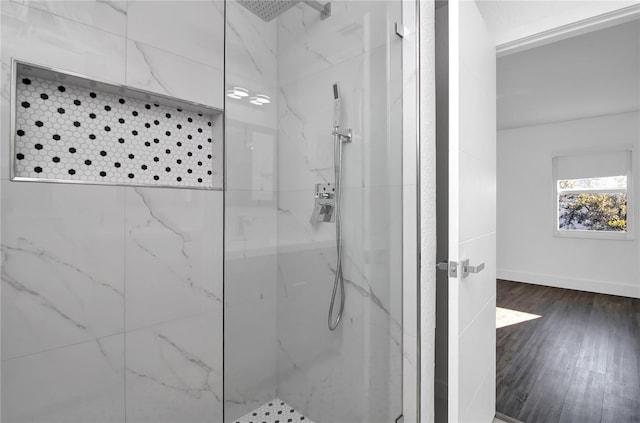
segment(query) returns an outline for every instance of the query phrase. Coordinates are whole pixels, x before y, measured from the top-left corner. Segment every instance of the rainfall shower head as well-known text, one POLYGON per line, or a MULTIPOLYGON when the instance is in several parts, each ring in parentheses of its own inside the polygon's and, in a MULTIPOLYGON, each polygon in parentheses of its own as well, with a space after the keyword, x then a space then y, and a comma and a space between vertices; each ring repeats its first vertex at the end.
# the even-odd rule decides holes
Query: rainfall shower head
POLYGON ((298 0, 238 0, 238 3, 266 22, 269 22, 300 2, 304 3, 320 12, 321 16, 321 19, 327 19, 331 14, 331 4, 327 3, 323 5, 317 1, 313 0, 302 1, 298 0))

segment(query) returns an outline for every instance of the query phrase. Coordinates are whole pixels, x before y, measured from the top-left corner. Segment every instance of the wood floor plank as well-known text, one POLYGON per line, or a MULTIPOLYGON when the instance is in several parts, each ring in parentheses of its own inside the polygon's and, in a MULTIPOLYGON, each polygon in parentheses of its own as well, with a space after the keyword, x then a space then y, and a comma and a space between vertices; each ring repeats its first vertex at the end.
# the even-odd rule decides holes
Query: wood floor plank
POLYGON ((579 353, 577 366, 583 369, 594 371, 605 375, 607 368, 607 356, 609 348, 609 340, 611 325, 609 324, 611 320, 607 318, 607 310, 605 305, 602 300, 602 296, 595 296, 586 325, 585 336, 579 353))
POLYGON ((640 402, 631 400, 613 395, 605 394, 604 401, 602 418, 601 423, 640 423, 640 402))
POLYGON ((526 400, 519 414, 516 418, 527 423, 541 423, 558 422, 567 396, 569 387, 575 370, 575 356, 572 356, 563 351, 560 351, 556 354, 549 354, 541 367, 543 370, 539 374, 535 384, 528 395, 526 400))
POLYGON ((497 376, 496 411, 528 423, 553 423, 557 422, 604 423, 640 423, 640 300, 627 298, 498 280, 497 289, 497 306, 505 308, 540 315, 540 318, 497 329, 497 376))
POLYGON ((610 394, 633 400, 640 400, 640 334, 637 330, 640 326, 634 319, 624 318, 635 313, 633 300, 621 297, 616 297, 608 306, 609 310, 608 316, 610 332, 610 341, 607 359, 607 369, 605 391, 610 394))
POLYGON ((559 423, 598 423, 601 421, 605 387, 605 375, 576 367, 574 370, 573 377, 569 385, 567 396, 564 402, 561 414, 559 419, 559 423))

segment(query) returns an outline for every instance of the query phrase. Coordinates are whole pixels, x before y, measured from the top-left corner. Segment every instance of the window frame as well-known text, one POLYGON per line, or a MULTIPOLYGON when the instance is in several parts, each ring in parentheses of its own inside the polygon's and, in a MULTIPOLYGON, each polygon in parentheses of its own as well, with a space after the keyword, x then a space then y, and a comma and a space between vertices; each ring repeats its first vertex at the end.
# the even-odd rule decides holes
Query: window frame
MULTIPOLYGON (((554 154, 552 160, 552 182, 553 186, 552 191, 553 223, 553 236, 557 238, 571 238, 594 239, 617 240, 629 241, 634 240, 634 221, 635 211, 633 175, 633 168, 632 168, 634 153, 633 149, 629 148, 624 148, 616 151, 627 153, 628 162, 626 175, 622 172, 618 175, 609 175, 609 177, 620 176, 627 176, 627 185, 626 189, 572 189, 559 190, 559 183, 557 158, 563 156, 576 156, 593 153, 593 151, 581 152, 573 152, 569 154, 554 154), (559 229, 559 197, 562 192, 562 194, 599 193, 625 193, 627 201, 627 228, 625 232, 617 231, 573 230, 563 230, 559 229)), ((603 176, 594 176, 592 177, 585 177, 583 179, 605 177, 603 176)))

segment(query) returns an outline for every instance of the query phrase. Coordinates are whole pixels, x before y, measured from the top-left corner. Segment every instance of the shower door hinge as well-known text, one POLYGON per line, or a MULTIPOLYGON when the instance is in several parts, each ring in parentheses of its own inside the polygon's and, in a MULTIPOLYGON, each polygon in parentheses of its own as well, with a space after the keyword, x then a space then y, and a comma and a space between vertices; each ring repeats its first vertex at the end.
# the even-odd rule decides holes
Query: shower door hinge
POLYGON ((400 38, 404 38, 406 34, 406 29, 404 25, 400 23, 396 22, 395 25, 395 32, 400 38))

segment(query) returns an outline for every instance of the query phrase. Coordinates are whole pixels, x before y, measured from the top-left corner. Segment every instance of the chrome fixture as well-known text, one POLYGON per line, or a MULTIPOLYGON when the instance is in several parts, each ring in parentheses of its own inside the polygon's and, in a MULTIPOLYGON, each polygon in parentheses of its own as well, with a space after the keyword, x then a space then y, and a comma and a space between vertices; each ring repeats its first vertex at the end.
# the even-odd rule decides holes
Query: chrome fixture
POLYGON ((462 269, 461 270, 461 275, 463 279, 467 277, 473 273, 478 273, 485 269, 485 262, 479 264, 471 267, 469 259, 463 259, 459 265, 457 261, 443 262, 438 262, 436 266, 438 270, 448 270, 449 274, 449 277, 456 278, 458 277, 458 268, 462 269))
POLYGON ((338 327, 343 313, 345 301, 345 291, 342 264, 342 230, 341 211, 342 191, 341 187, 342 169, 342 143, 352 142, 352 136, 351 129, 341 129, 341 101, 338 82, 333 84, 334 107, 334 127, 332 133, 334 137, 334 171, 335 183, 334 206, 335 210, 333 214, 335 221, 336 242, 337 258, 333 291, 328 316, 328 327, 332 332, 338 327), (333 313, 338 287, 340 288, 340 309, 334 322, 333 313))
POLYGON ((310 222, 313 225, 324 222, 335 222, 335 185, 332 183, 323 183, 321 184, 316 184, 315 203, 314 209, 311 217, 310 222))
POLYGON ((331 16, 331 3, 323 4, 314 0, 238 0, 238 3, 266 22, 269 22, 297 4, 301 2, 306 4, 319 12, 322 20, 323 20, 331 16))
POLYGON ((484 262, 479 264, 480 265, 471 266, 469 263, 469 259, 465 259, 461 261, 462 273, 462 278, 466 278, 469 274, 474 273, 478 273, 485 269, 485 264, 484 262))

